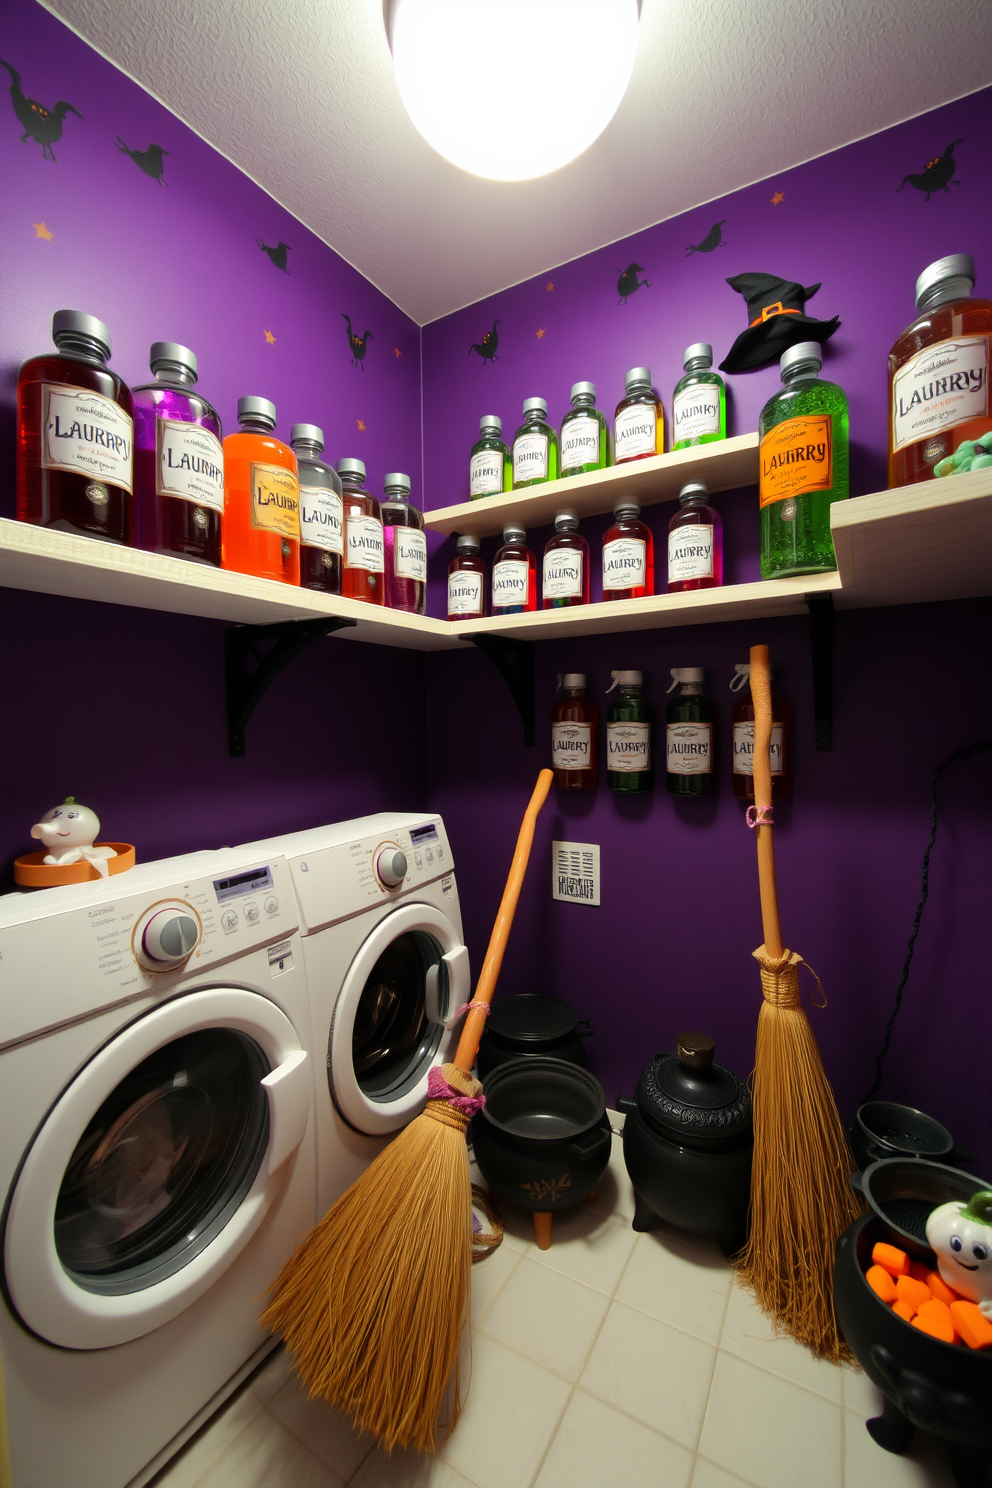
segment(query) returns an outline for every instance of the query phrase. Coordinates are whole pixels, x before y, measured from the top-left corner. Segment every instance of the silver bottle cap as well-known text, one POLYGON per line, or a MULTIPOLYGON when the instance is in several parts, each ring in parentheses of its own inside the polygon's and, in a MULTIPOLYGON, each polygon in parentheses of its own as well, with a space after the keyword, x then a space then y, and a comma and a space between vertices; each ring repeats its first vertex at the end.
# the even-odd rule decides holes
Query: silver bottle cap
POLYGON ((87 343, 94 343, 106 359, 110 358, 111 350, 110 332, 106 324, 97 318, 86 313, 72 310, 61 310, 54 313, 52 323, 52 339, 58 347, 64 341, 70 345, 73 341, 87 343))
POLYGON ((320 427, 310 423, 298 423, 291 426, 290 437, 290 444, 294 449, 298 443, 303 443, 316 446, 319 453, 324 450, 324 433, 320 427))
POLYGON ((650 369, 642 366, 628 370, 625 376, 625 391, 630 392, 634 387, 643 386, 650 389, 652 385, 652 377, 650 369))
POLYGON ((401 499, 409 499, 411 488, 411 476, 401 473, 387 473, 384 479, 384 489, 392 495, 401 493, 401 499))
POLYGON ((798 368, 803 365, 813 367, 818 371, 822 366, 822 350, 820 344, 814 341, 809 341, 796 344, 788 348, 782 355, 780 361, 780 371, 783 378, 787 371, 798 368))
POLYGON ((594 402, 596 395, 596 388, 594 383, 586 381, 582 382, 578 382, 571 387, 570 396, 570 400, 573 404, 578 397, 590 397, 594 402))
POLYGON ((456 544, 456 550, 459 554, 478 555, 481 546, 479 537, 473 534, 463 534, 458 536, 456 544))
POLYGON ((523 414, 526 416, 529 412, 539 411, 543 417, 547 412, 547 403, 543 398, 537 397, 531 397, 524 400, 523 405, 523 414))
POLYGON ((963 289, 961 297, 966 297, 974 287, 975 273, 973 257, 968 254, 953 254, 940 259, 929 265, 919 276, 916 285, 916 304, 919 308, 937 286, 950 279, 968 280, 967 289, 963 289))
POLYGON ((561 678, 561 687, 564 689, 581 690, 585 690, 587 683, 587 675, 580 673, 564 673, 561 678))
POLYGON ((365 463, 357 459, 345 458, 339 460, 336 465, 336 471, 341 476, 357 477, 360 482, 364 482, 366 475, 365 463))
POLYGON ((556 530, 561 530, 571 528, 577 528, 579 521, 578 515, 574 510, 568 509, 564 509, 557 513, 554 520, 554 525, 556 530))
POLYGON ((246 396, 238 399, 237 410, 238 423, 249 420, 253 423, 264 425, 269 431, 274 430, 277 420, 276 406, 271 401, 261 397, 253 396, 246 396))
POLYGON ((707 482, 697 480, 686 483, 679 492, 679 501, 684 503, 691 499, 698 498, 708 500, 709 494, 707 482))
POLYGON ((683 359, 683 369, 687 368, 690 361, 704 359, 712 365, 713 353, 712 346, 708 343, 695 343, 686 348, 683 359))
POLYGON ((198 375, 198 364, 196 354, 184 345, 167 341, 160 341, 152 344, 150 350, 150 370, 157 375, 159 371, 175 371, 195 382, 198 375))
POLYGON ((640 516, 641 509, 639 503, 630 497, 619 499, 614 508, 614 516, 619 517, 623 515, 632 515, 636 517, 640 516))
POLYGON ((517 542, 523 542, 526 538, 526 529, 522 524, 516 523, 509 523, 504 525, 502 534, 504 543, 517 542))
POLYGON ((480 420, 479 428, 480 434, 484 434, 490 430, 494 430, 497 434, 501 434, 502 428, 501 418, 497 415, 484 415, 480 420))

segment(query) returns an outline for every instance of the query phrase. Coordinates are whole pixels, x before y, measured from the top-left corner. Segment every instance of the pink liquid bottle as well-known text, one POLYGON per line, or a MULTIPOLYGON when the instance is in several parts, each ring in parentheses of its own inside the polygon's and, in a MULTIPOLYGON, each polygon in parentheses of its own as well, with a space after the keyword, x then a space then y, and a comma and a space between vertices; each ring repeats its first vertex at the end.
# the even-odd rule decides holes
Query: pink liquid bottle
POLYGON ((426 610, 427 566, 427 547, 422 514, 410 505, 411 480, 407 474, 391 473, 386 475, 384 484, 385 500, 380 503, 383 532, 387 607, 423 615, 426 610))
POLYGON ((603 601, 612 601, 642 597, 654 594, 654 571, 653 536, 649 527, 640 521, 640 505, 631 498, 622 498, 614 508, 614 524, 604 533, 602 563, 603 601))
POLYGON ((668 553, 668 592, 684 592, 720 586, 723 582, 723 540, 722 517, 709 503, 708 487, 704 481, 692 481, 682 487, 679 497, 679 508, 669 522, 668 553))

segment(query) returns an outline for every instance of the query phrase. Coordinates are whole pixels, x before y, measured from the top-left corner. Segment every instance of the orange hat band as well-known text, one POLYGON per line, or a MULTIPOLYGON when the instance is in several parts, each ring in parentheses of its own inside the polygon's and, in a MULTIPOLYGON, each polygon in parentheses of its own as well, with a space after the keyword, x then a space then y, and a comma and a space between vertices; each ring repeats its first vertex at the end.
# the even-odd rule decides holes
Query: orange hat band
POLYGON ((781 302, 777 302, 769 306, 764 307, 760 315, 750 322, 751 327, 758 325, 778 315, 785 314, 800 314, 803 312, 798 309, 788 309, 784 308, 781 302))

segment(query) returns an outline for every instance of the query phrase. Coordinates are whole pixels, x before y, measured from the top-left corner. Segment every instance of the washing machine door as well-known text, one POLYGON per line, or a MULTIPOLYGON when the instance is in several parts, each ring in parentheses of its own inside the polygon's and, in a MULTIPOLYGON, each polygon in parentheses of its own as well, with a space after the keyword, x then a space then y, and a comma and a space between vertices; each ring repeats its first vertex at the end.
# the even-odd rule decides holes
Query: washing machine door
POLYGON ((468 952, 453 924, 439 909, 427 904, 405 904, 381 920, 366 938, 348 969, 334 1006, 328 1040, 328 1082, 332 1098, 342 1116, 354 1129, 374 1136, 400 1129, 424 1108, 429 1067, 450 1058, 457 1038, 454 1014, 471 997, 468 952))
POLYGON ((241 1252, 281 1191, 287 1163, 303 1139, 312 1105, 307 1055, 290 1020, 270 1000, 241 989, 221 988, 179 996, 119 1031, 83 1068, 49 1110, 23 1160, 8 1208, 4 1233, 5 1292, 26 1327, 52 1344, 72 1349, 98 1349, 130 1341, 158 1328, 196 1301, 241 1252))

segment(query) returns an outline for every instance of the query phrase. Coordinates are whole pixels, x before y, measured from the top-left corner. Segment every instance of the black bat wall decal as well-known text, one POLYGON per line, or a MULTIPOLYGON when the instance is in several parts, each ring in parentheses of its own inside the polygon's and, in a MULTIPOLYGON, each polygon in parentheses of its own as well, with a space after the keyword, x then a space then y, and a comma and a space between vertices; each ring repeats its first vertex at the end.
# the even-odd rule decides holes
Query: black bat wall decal
POLYGON ((627 299, 641 287, 650 287, 650 282, 645 280, 639 280, 637 274, 645 272, 644 267, 633 263, 625 270, 618 270, 618 277, 617 290, 620 303, 626 303, 627 299))
POLYGON ((373 339, 372 332, 367 330, 361 338, 353 332, 352 325, 350 318, 347 314, 342 314, 347 323, 347 335, 352 354, 350 363, 364 371, 364 359, 366 352, 366 344, 369 339, 373 339))
POLYGON ((931 194, 941 190, 949 194, 951 184, 960 186, 960 181, 953 178, 956 166, 953 152, 964 140, 955 140, 948 145, 941 155, 928 162, 923 172, 908 174, 896 191, 901 191, 908 181, 916 190, 926 193, 925 200, 929 201, 931 194))
POLYGON ((158 145, 153 143, 149 145, 147 151, 133 150, 126 145, 122 138, 118 136, 117 141, 120 153, 126 153, 144 173, 164 186, 169 186, 164 180, 164 157, 170 153, 158 145))
POLYGON ((686 257, 695 252, 706 253, 712 252, 718 247, 726 246, 722 238, 722 228, 726 219, 714 224, 704 239, 698 245, 688 245, 686 252, 686 257))
POLYGON ((483 362, 489 361, 493 362, 498 359, 497 352, 499 341, 499 336, 496 328, 500 322, 501 318, 497 318, 494 322, 491 331, 486 332, 481 343, 474 343, 470 346, 469 355, 474 351, 478 353, 483 362))
POLYGON ((42 146, 43 157, 57 163, 52 147, 62 136, 64 119, 68 112, 83 117, 74 106, 62 99, 50 110, 36 100, 27 97, 21 90, 19 73, 10 63, 0 59, 0 65, 6 68, 11 78, 10 93, 15 114, 25 131, 20 137, 22 144, 30 139, 42 146))
POLYGON ((256 243, 259 249, 267 255, 274 266, 288 275, 287 258, 288 253, 292 249, 284 242, 280 242, 274 247, 267 246, 261 239, 256 239, 256 243))

